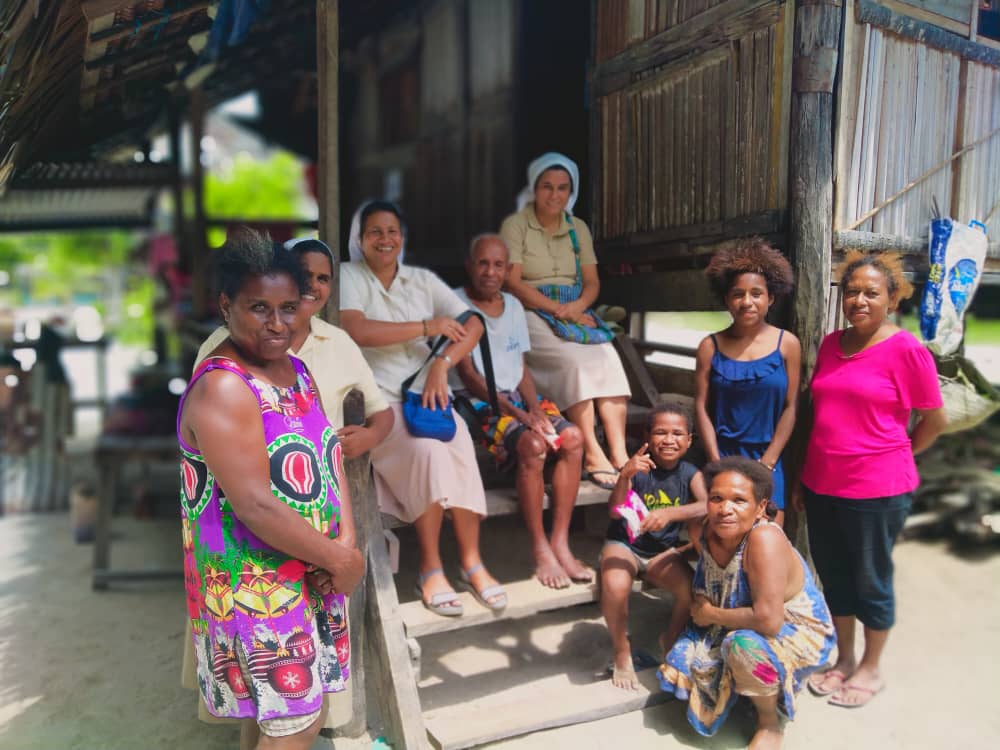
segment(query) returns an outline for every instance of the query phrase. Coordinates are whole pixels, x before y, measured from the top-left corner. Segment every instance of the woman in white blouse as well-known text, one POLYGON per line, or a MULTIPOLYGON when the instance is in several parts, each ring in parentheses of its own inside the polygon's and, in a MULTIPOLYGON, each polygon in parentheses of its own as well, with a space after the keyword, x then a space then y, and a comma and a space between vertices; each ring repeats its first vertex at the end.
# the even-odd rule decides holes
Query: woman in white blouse
POLYGON ((418 591, 427 609, 451 617, 462 614, 462 606, 444 573, 438 545, 444 510, 451 510, 460 557, 459 582, 471 591, 484 606, 497 611, 507 605, 506 593, 484 567, 479 552, 479 522, 486 512, 485 496, 470 434, 462 419, 456 419, 457 433, 450 442, 410 436, 401 409, 401 382, 419 368, 430 352, 428 341, 443 335, 451 342, 411 386, 422 392, 424 406, 446 407, 450 396, 447 371, 475 347, 484 329, 478 318, 470 318, 463 326, 454 319, 469 308, 433 272, 400 263, 403 239, 401 214, 391 202, 372 201, 361 208, 357 223, 357 236, 352 236, 352 262, 341 266, 340 289, 341 325, 361 348, 396 416, 393 430, 371 453, 380 510, 413 524, 418 535, 420 564, 418 591))

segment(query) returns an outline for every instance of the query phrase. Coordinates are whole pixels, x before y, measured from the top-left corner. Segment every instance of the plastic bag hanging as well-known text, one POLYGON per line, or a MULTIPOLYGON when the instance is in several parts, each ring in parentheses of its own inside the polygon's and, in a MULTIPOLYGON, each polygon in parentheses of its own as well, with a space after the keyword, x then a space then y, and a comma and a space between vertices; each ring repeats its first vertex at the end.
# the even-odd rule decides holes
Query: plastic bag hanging
POLYGON ((978 287, 987 253, 987 240, 984 224, 974 220, 967 226, 959 224, 948 217, 931 220, 929 246, 930 268, 920 307, 920 327, 922 336, 928 346, 942 355, 948 355, 957 351, 961 345, 964 332, 963 318, 978 287))

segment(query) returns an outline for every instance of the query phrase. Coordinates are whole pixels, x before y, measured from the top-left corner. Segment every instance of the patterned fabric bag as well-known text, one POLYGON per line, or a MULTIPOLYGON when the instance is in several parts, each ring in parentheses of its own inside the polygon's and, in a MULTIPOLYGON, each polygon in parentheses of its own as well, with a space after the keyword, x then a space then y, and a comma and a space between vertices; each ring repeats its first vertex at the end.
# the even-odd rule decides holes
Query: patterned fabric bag
MULTIPOLYGON (((583 344, 603 344, 613 340, 615 334, 592 308, 586 311, 597 323, 596 327, 585 326, 579 323, 557 319, 551 314, 537 309, 533 311, 547 323, 556 335, 565 340, 583 344)), ((573 248, 576 268, 576 283, 572 285, 558 285, 550 284, 537 287, 538 291, 550 299, 561 304, 577 300, 582 292, 582 275, 580 259, 580 249, 571 214, 566 213, 566 218, 570 225, 569 233, 573 248)))

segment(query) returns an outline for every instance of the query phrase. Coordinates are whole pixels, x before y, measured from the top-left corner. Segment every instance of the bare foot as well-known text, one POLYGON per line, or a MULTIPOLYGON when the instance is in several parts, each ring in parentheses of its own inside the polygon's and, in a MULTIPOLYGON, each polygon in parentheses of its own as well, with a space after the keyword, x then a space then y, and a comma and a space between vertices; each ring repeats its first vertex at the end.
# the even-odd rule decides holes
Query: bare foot
POLYGON ((563 569, 572 581, 582 583, 590 583, 594 581, 595 575, 594 570, 575 557, 572 553, 567 545, 553 545, 553 551, 563 569))
POLYGON ((768 728, 758 728, 750 742, 747 750, 777 750, 781 747, 783 735, 780 729, 768 728))
POLYGON ((544 586, 555 589, 567 588, 571 582, 570 578, 550 548, 543 551, 536 551, 535 556, 536 566, 535 575, 544 586))
POLYGON ((613 667, 611 680, 613 685, 620 689, 638 691, 639 685, 634 669, 630 650, 623 653, 616 653, 613 667))

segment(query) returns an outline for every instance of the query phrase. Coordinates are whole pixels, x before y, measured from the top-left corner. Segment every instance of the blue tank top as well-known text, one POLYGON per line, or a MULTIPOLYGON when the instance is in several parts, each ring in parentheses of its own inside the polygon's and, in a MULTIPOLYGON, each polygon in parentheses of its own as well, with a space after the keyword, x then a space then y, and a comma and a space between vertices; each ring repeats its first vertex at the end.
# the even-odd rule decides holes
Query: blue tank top
POLYGON ((711 336, 715 349, 711 362, 709 410, 718 439, 747 444, 769 444, 785 404, 788 386, 788 377, 780 347, 783 334, 782 330, 775 350, 764 357, 749 361, 733 360, 721 353, 715 335, 711 336))

